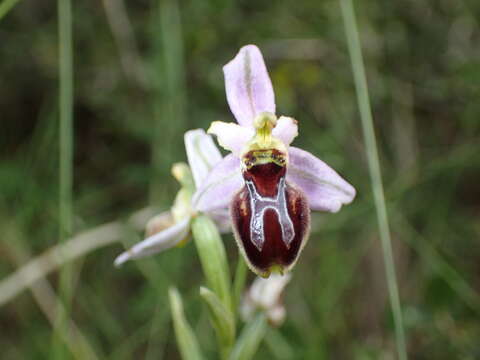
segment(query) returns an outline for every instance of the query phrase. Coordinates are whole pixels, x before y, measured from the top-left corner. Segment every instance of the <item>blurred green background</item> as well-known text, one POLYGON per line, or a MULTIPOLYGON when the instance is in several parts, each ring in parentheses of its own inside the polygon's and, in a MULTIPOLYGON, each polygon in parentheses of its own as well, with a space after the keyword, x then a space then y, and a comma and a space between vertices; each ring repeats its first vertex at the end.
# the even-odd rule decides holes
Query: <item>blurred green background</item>
MULTIPOLYGON (((124 247, 140 240, 143 232, 133 229, 126 220, 137 211, 151 205, 151 212, 168 209, 179 186, 170 175, 171 163, 186 160, 182 134, 190 128, 207 128, 213 120, 233 121, 225 99, 222 65, 231 59, 242 45, 254 43, 262 49, 276 92, 277 113, 296 117, 301 135, 293 143, 322 158, 357 188, 357 199, 338 214, 314 214, 311 238, 284 296, 288 318, 281 328, 269 331, 255 359, 395 359, 394 333, 372 192, 340 8, 338 1, 161 1, 87 0, 73 3, 74 69, 74 233, 83 232, 114 221, 113 243, 82 256, 73 263, 73 298, 69 315, 100 359, 179 359, 171 323, 167 295, 168 286, 176 284, 184 297, 186 312, 206 353, 213 357, 216 341, 197 291, 203 281, 198 257, 192 244, 116 269, 111 264, 124 247)), ((384 179, 409 354, 412 359, 480 359, 480 148, 480 2, 476 1, 355 1, 384 179)), ((58 243, 59 152, 57 7, 55 2, 22 0, 0 20, 0 282, 28 261, 58 243)), ((59 272, 54 271, 32 292, 27 289, 0 307, 0 346, 2 359, 47 359, 52 355, 52 325, 48 319, 58 297, 59 272)), ((224 239, 233 271, 239 254, 230 234, 224 239)))

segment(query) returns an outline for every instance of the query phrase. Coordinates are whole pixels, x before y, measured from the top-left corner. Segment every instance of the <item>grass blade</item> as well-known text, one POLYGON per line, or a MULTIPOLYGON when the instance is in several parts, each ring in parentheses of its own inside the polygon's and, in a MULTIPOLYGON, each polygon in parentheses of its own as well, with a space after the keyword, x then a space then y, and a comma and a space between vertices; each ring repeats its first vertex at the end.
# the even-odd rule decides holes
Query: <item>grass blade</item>
POLYGON ((231 311, 225 307, 225 306, 217 296, 217 295, 207 288, 203 287, 200 287, 200 295, 206 303, 208 307, 211 321, 216 331, 220 350, 221 358, 226 360, 235 340, 235 319, 231 311))
POLYGON ((250 322, 246 324, 239 338, 236 343, 229 359, 232 360, 247 360, 254 359, 255 354, 260 344, 264 337, 267 330, 267 321, 265 315, 261 312, 257 317, 250 322))
POLYGON ((395 269, 388 218, 385 201, 378 153, 367 84, 364 65, 358 32, 352 0, 340 0, 343 21, 348 44, 348 48, 351 62, 361 119, 363 134, 365 141, 370 176, 372 185, 384 260, 390 300, 393 314, 398 355, 399 360, 407 360, 407 354, 401 307, 395 269))
MULTIPOLYGON (((59 161, 59 242, 62 243, 71 236, 73 229, 73 208, 72 204, 73 170, 73 62, 72 9, 71 0, 58 0, 58 25, 59 49, 59 161)), ((62 301, 65 309, 64 313, 59 311, 58 322, 58 332, 68 331, 68 324, 66 320, 69 316, 72 295, 71 282, 71 266, 67 264, 61 269, 60 278, 60 303, 62 301)), ((56 339, 54 342, 54 352, 58 358, 64 358, 63 347, 56 339)))
POLYGON ((176 337, 182 359, 187 360, 201 360, 202 358, 199 345, 195 335, 191 327, 187 321, 184 314, 182 301, 179 292, 174 288, 169 289, 169 296, 176 337))

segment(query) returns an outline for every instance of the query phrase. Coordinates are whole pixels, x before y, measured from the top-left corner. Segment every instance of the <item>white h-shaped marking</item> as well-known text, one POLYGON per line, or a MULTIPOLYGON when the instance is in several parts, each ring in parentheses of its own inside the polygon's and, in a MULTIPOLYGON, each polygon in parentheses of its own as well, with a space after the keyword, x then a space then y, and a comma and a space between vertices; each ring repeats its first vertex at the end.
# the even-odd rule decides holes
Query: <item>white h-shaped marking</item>
POLYGON ((279 182, 277 194, 276 198, 270 197, 264 197, 259 194, 258 193, 254 184, 252 181, 246 181, 246 185, 250 195, 251 220, 250 221, 250 234, 251 240, 260 252, 265 241, 264 226, 264 214, 267 209, 271 209, 276 212, 281 229, 283 241, 288 249, 290 244, 293 240, 295 235, 293 224, 289 216, 287 207, 285 189, 285 179, 282 177, 279 182))

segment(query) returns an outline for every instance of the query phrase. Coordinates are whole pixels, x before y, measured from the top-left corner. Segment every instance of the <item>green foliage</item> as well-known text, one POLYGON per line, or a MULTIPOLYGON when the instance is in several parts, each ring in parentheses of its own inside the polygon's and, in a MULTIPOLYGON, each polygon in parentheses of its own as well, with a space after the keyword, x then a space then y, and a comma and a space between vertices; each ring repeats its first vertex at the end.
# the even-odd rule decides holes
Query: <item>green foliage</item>
POLYGON ((198 215, 192 222, 192 232, 194 240, 206 279, 209 287, 217 294, 227 311, 232 312, 232 306, 231 279, 230 272, 223 243, 219 233, 213 221, 204 215, 198 215))
POLYGON ((176 289, 172 288, 169 291, 169 297, 176 337, 181 355, 184 360, 200 360, 203 358, 200 351, 199 345, 194 332, 185 317, 182 301, 180 295, 176 289))
POLYGON ((200 295, 204 300, 206 302, 210 312, 210 317, 215 328, 216 333, 219 340, 219 348, 223 358, 227 357, 235 340, 235 319, 234 315, 221 301, 215 293, 204 287, 200 287, 200 295))
POLYGON ((265 316, 262 314, 258 314, 256 318, 247 325, 246 325, 233 349, 229 360, 249 360, 254 359, 255 355, 260 344, 264 336, 267 329, 267 322, 265 316))

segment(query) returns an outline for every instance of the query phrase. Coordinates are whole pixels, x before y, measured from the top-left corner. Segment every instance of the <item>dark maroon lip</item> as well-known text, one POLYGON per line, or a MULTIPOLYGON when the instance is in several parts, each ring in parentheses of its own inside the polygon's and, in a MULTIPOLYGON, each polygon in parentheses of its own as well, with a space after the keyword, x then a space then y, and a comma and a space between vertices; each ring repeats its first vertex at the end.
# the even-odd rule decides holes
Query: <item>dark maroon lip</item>
POLYGON ((243 177, 246 182, 250 181, 254 183, 256 189, 261 196, 268 197, 275 197, 277 193, 278 189, 278 185, 281 179, 285 177, 286 172, 286 168, 278 165, 272 162, 264 164, 252 166, 250 169, 243 171, 243 177))
POLYGON ((252 267, 262 274, 268 274, 271 268, 275 266, 282 268, 287 268, 295 262, 307 237, 309 228, 310 212, 307 201, 303 193, 285 180, 286 168, 275 163, 269 162, 264 164, 254 165, 242 172, 246 184, 234 197, 231 204, 232 223, 237 241, 244 251, 252 267))

